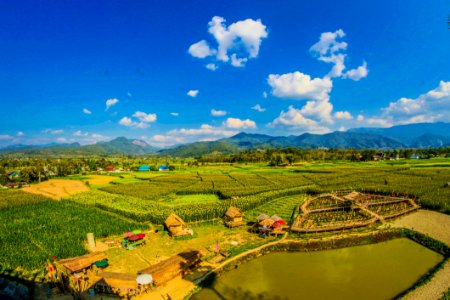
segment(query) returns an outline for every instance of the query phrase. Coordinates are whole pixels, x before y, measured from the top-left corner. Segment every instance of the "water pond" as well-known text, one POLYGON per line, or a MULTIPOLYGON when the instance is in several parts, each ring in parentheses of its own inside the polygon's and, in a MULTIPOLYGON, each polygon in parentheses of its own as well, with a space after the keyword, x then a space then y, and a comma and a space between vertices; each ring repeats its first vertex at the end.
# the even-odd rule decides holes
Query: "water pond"
POLYGON ((326 251, 286 253, 286 252, 268 254, 241 265, 236 269, 224 273, 214 281, 212 285, 190 298, 195 300, 232 299, 391 299, 414 284, 419 278, 443 259, 441 255, 405 238, 402 238, 380 243, 326 251))

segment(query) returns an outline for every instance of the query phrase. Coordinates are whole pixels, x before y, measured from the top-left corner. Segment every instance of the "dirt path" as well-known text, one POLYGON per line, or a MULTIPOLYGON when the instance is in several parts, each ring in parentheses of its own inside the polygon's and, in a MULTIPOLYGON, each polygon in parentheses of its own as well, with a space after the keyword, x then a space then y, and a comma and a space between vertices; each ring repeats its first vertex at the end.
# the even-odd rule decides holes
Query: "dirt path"
MULTIPOLYGON (((450 246, 450 216, 432 211, 420 210, 417 212, 400 218, 389 224, 394 227, 403 227, 411 229, 430 236, 445 243, 450 246)), ((441 270, 436 273, 432 280, 408 294, 402 299, 421 300, 431 300, 440 299, 443 293, 447 291, 450 287, 450 260, 441 270)))

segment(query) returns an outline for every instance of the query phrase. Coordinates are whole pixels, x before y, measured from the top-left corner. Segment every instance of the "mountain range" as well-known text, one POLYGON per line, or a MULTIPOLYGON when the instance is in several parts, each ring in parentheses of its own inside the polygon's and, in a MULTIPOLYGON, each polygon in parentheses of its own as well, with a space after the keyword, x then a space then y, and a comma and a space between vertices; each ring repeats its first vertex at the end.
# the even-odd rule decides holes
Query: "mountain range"
POLYGON ((231 154, 254 149, 283 148, 292 147, 304 149, 330 148, 381 149, 446 147, 450 145, 450 123, 420 123, 395 126, 388 128, 355 128, 344 132, 338 131, 322 135, 306 133, 301 135, 279 136, 272 136, 261 134, 240 133, 234 136, 213 141, 197 142, 181 145, 168 149, 158 149, 141 140, 122 137, 117 138, 108 142, 99 142, 95 144, 83 146, 77 143, 67 144, 50 144, 37 146, 25 145, 15 145, 0 149, 0 154, 47 155, 87 156, 92 155, 142 155, 157 154, 163 156, 173 156, 186 157, 199 156, 214 153, 231 154))

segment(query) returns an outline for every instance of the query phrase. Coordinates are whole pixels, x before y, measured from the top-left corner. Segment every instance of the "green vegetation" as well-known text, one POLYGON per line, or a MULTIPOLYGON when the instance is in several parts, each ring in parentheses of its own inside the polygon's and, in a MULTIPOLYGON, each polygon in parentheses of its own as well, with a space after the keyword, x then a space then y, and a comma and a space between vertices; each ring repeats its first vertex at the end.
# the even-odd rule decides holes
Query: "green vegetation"
POLYGON ((32 194, 28 193, 18 190, 0 190, 0 210, 14 207, 23 206, 34 204, 50 200, 50 199, 40 195, 32 194))
POLYGON ((84 254, 88 252, 84 247, 87 232, 92 232, 98 237, 122 233, 131 229, 142 228, 141 224, 96 209, 81 207, 67 202, 47 201, 45 202, 0 210, 0 242, 2 249, 0 256, 0 268, 2 272, 16 268, 20 266, 28 270, 41 269, 45 261, 53 256, 60 258, 65 258, 84 254))

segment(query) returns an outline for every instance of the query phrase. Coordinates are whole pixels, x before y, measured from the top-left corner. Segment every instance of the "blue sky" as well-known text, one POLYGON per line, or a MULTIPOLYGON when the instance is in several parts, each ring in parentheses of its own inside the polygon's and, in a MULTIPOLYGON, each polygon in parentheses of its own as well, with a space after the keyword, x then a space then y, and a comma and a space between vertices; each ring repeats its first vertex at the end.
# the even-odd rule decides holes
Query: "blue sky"
POLYGON ((143 139, 153 145, 162 147, 179 143, 222 138, 244 131, 279 135, 300 134, 305 132, 320 133, 366 126, 382 127, 419 122, 450 121, 450 30, 447 23, 450 6, 446 1, 313 1, 252 1, 1 1, 0 6, 0 146, 20 143, 79 142, 85 144, 123 136, 143 139))

